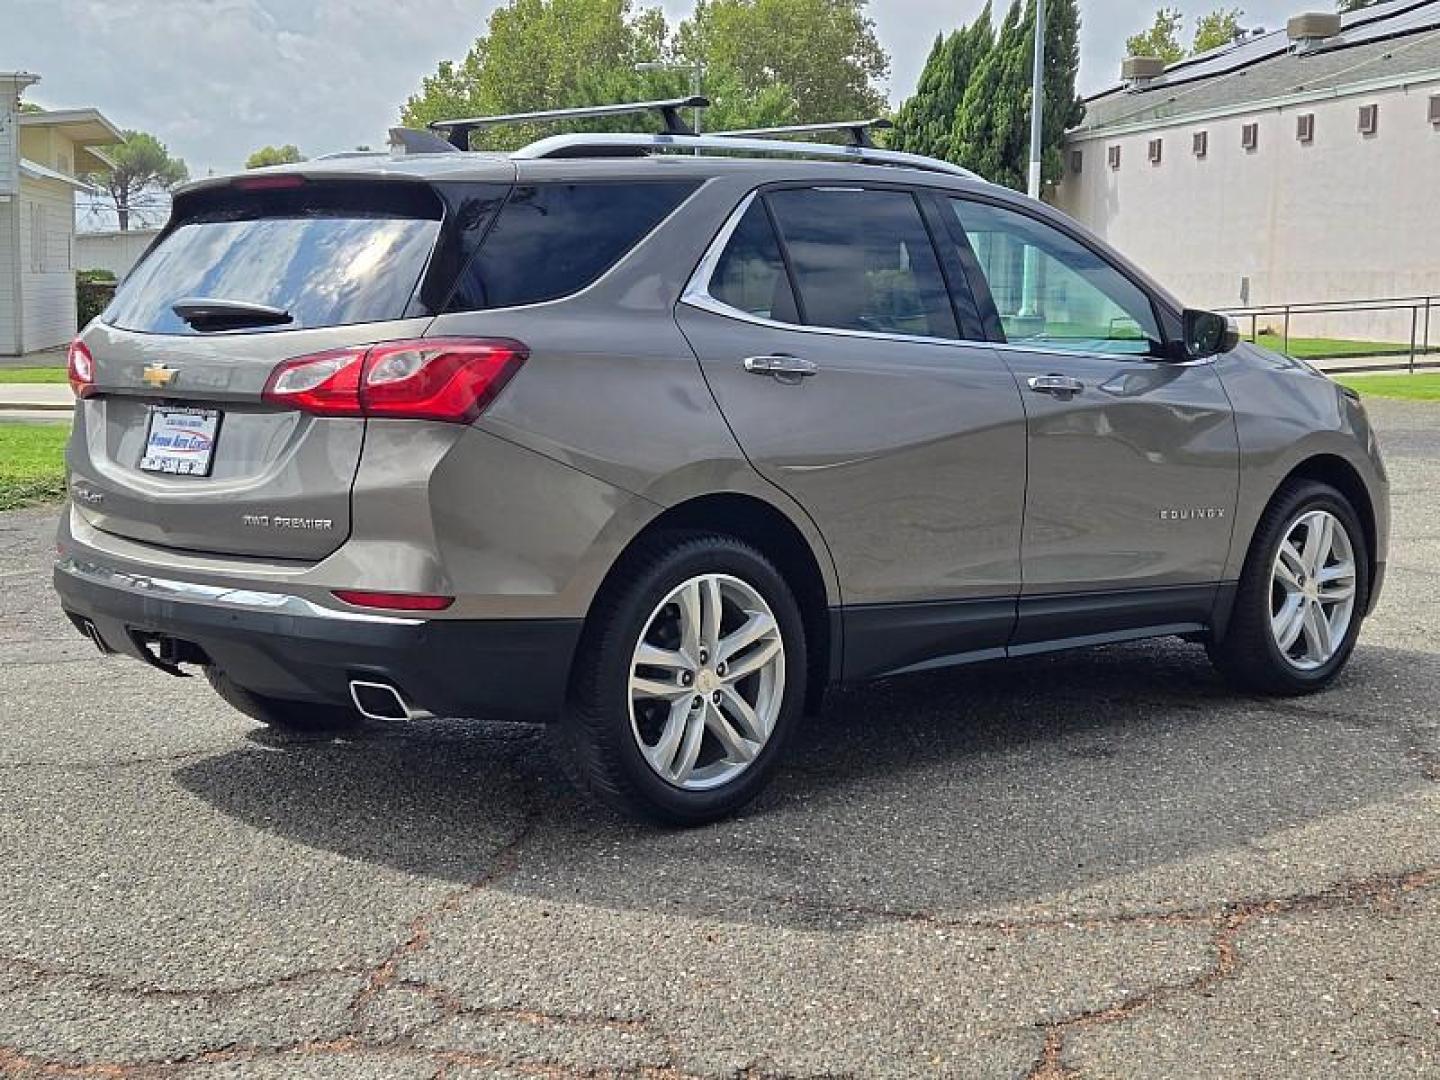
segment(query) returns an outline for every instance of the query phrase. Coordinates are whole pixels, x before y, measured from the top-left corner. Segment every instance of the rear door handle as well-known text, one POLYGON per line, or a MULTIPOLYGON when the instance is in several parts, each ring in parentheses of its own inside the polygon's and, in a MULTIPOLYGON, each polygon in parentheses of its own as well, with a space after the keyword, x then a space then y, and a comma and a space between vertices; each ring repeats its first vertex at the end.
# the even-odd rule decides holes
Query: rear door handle
POLYGON ((766 375, 783 379, 796 379, 813 376, 819 372, 816 363, 798 357, 780 354, 745 358, 743 365, 746 371, 753 374, 766 375))
POLYGON ((1077 379, 1067 376, 1050 374, 1052 375, 1036 376, 1028 378, 1028 385, 1033 392, 1065 397, 1081 393, 1085 388, 1084 383, 1077 379))

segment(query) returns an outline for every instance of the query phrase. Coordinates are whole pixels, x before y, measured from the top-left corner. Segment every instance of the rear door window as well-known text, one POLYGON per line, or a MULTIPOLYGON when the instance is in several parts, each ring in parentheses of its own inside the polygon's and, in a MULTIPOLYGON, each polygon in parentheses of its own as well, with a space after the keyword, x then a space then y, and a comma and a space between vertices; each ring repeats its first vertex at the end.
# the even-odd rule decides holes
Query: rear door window
POLYGON ((276 329, 301 329, 401 319, 440 234, 441 202, 427 186, 401 183, 302 183, 273 190, 208 189, 180 198, 176 222, 122 283, 103 320, 126 330, 183 335, 198 333, 171 309, 176 301, 187 298, 225 299, 276 307, 289 312, 291 320, 276 329))
POLYGON ((787 252, 805 322, 813 326, 949 339, 959 338, 956 318, 935 250, 914 195, 904 191, 838 188, 775 190, 766 195, 787 252))
POLYGON ((601 181, 521 185, 513 191, 479 250, 462 273, 447 310, 453 312, 517 306, 570 296, 594 282, 650 233, 699 185, 695 182, 601 181))
POLYGON ((708 291, 712 297, 734 309, 755 317, 790 323, 800 322, 794 295, 779 244, 764 201, 757 198, 746 211, 731 237, 711 277, 708 291))

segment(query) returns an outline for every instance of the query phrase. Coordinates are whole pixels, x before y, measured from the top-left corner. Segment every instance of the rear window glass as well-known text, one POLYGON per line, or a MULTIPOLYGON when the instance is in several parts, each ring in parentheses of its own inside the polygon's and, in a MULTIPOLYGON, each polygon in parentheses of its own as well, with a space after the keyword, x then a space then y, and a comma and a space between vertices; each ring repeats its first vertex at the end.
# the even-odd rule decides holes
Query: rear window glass
POLYGON ((447 310, 462 311, 523 305, 568 296, 593 283, 665 219, 698 185, 694 182, 606 182, 527 184, 515 189, 476 255, 463 272, 447 310))
POLYGON ((434 193, 418 185, 337 183, 256 192, 224 188, 198 192, 176 204, 177 221, 123 282, 103 319, 123 329, 180 335, 197 333, 171 309, 174 302, 186 298, 222 299, 267 305, 288 311, 293 320, 275 329, 297 329, 382 321, 402 317, 435 245, 440 226, 441 206, 434 193))

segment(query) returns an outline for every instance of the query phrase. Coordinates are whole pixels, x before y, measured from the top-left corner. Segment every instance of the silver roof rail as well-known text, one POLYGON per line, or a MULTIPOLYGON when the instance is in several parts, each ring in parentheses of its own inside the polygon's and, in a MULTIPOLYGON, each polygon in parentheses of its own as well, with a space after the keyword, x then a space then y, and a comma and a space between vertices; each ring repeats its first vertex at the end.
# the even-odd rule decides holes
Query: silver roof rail
POLYGON ((902 167, 984 181, 982 177, 970 170, 944 161, 910 153, 858 146, 765 139, 731 134, 680 135, 623 133, 603 134, 575 133, 544 138, 513 152, 510 157, 517 160, 596 157, 645 156, 653 152, 676 151, 691 153, 706 151, 743 155, 844 160, 856 163, 902 167))
POLYGON ((849 145, 870 148, 875 148, 870 133, 875 130, 890 130, 895 124, 887 118, 880 117, 871 119, 762 128, 711 132, 715 135, 731 137, 765 137, 798 134, 814 134, 834 132, 844 132, 850 140, 849 145))
POLYGON ((702 108, 710 106, 709 99, 702 96, 643 102, 624 103, 435 121, 427 125, 431 130, 445 132, 450 143, 458 149, 469 149, 469 137, 472 132, 500 126, 659 113, 665 123, 665 134, 676 136, 694 135, 693 129, 681 118, 680 110, 686 108, 702 108))

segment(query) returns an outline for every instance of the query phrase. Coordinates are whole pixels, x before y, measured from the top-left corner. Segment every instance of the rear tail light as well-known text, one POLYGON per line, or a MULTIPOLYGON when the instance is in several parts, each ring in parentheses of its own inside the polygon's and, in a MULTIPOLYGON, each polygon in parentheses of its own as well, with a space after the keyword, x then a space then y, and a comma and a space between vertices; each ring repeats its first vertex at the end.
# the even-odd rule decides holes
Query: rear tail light
POLYGON ((283 361, 272 373, 262 394, 265 402, 321 415, 421 419, 468 424, 478 417, 522 365, 529 351, 518 342, 501 339, 436 339, 387 342, 364 348, 328 351, 283 361))
POLYGON ((344 602, 352 605, 390 610, 417 611, 436 611, 448 609, 455 602, 453 597, 440 595, 395 593, 358 590, 334 590, 332 594, 344 602))
POLYGON ((72 390, 77 397, 84 398, 91 396, 95 392, 94 377, 94 362, 92 354, 83 343, 76 339, 70 345, 67 358, 68 379, 72 390))

